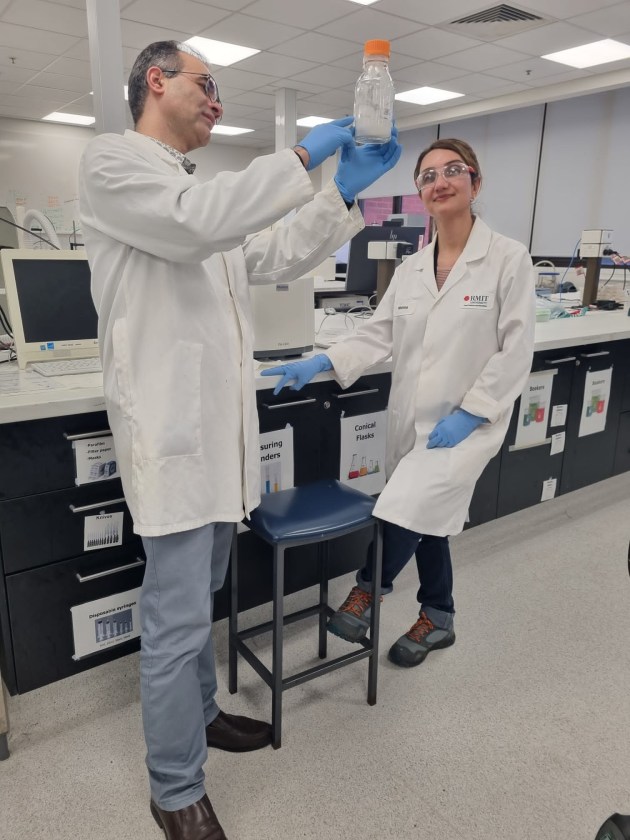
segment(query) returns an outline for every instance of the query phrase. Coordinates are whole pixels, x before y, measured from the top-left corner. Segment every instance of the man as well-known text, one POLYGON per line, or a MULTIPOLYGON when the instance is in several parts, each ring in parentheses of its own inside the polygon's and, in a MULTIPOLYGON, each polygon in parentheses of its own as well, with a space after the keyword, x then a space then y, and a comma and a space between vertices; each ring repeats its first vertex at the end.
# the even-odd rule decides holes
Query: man
POLYGON ((153 816, 170 840, 219 840, 226 837, 205 793, 203 768, 208 746, 235 751, 259 749, 270 742, 269 724, 221 712, 215 702, 216 680, 211 633, 213 595, 224 581, 233 526, 260 503, 260 484, 249 283, 289 281, 303 275, 364 227, 353 197, 396 163, 401 152, 395 137, 385 146, 355 147, 348 118, 314 128, 297 147, 256 159, 243 172, 223 172, 204 184, 194 178, 187 152, 206 145, 224 110, 205 57, 183 44, 169 41, 153 43, 139 54, 129 79, 129 100, 136 131, 96 137, 86 149, 79 168, 81 218, 92 275, 92 292, 98 314, 105 397, 127 502, 148 556, 141 596, 142 633, 141 693, 153 816), (344 151, 335 177, 315 198, 307 172, 343 146, 344 151), (246 238, 303 205, 290 224, 246 238))

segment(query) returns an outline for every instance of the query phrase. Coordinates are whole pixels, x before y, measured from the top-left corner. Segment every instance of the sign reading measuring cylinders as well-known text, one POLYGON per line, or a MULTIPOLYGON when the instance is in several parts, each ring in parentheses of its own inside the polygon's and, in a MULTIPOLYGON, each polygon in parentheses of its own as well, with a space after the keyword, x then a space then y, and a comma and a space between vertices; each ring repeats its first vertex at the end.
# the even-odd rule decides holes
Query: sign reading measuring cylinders
POLYGON ((275 492, 284 489, 288 489, 294 487, 294 453, 293 428, 288 424, 284 429, 260 434, 261 490, 262 495, 275 492))
POLYGON ((386 411, 350 417, 341 417, 341 434, 340 481, 370 495, 381 492, 385 485, 385 474, 384 470, 386 441, 386 411))

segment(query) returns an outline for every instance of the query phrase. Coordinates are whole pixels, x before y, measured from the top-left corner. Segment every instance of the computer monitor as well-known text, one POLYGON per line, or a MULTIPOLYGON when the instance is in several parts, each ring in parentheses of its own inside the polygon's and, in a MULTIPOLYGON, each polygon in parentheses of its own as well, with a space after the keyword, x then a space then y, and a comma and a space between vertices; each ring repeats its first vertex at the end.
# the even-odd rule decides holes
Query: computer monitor
POLYGON ((0 250, 0 258, 6 286, 7 303, 19 367, 23 368, 30 362, 58 359, 86 358, 98 356, 97 315, 91 296, 89 263, 84 252, 21 249, 11 250, 0 250))
POLYGON ((10 248, 15 249, 19 248, 18 231, 15 225, 15 221, 13 216, 7 207, 0 206, 0 248, 10 248))
POLYGON ((389 241, 410 242, 415 253, 422 244, 425 228, 421 227, 391 226, 393 227, 367 226, 350 240, 349 255, 346 280, 346 291, 355 294, 373 294, 377 287, 377 260, 368 259, 368 243, 372 241, 389 241))

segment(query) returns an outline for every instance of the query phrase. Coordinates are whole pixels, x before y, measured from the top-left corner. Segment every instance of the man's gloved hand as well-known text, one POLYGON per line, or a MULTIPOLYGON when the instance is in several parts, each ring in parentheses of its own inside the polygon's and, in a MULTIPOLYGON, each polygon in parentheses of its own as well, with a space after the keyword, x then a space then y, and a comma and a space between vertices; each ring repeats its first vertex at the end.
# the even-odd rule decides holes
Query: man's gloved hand
POLYGON ((262 376, 283 376, 274 389, 274 395, 278 394, 282 388, 290 382, 295 380, 295 384, 290 385, 292 390, 299 390, 313 378, 317 373, 332 369, 333 365, 328 356, 324 354, 318 354, 313 357, 299 361, 285 364, 261 371, 262 376))
POLYGON ((297 145, 308 151, 309 160, 306 166, 307 171, 316 168, 328 157, 334 154, 339 147, 354 146, 353 133, 349 127, 352 123, 354 118, 350 116, 315 126, 297 145))
POLYGON ((428 437, 427 448, 446 447, 454 447, 471 434, 471 433, 477 426, 486 421, 485 418, 479 417, 459 408, 458 410, 438 421, 438 422, 428 437))
POLYGON ((334 180, 343 199, 347 202, 353 202, 357 194, 373 183, 384 174, 396 165, 401 155, 402 147, 398 144, 397 137, 398 133, 395 125, 392 130, 392 135, 389 142, 381 145, 369 144, 361 146, 351 145, 344 145, 334 180))

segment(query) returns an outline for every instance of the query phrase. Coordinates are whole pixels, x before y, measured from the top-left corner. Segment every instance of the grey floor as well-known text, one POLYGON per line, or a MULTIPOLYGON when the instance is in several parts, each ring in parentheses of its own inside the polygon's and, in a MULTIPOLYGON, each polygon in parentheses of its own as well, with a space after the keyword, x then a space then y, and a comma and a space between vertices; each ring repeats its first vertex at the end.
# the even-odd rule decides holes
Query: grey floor
MULTIPOLYGON (((611 811, 630 812, 630 582, 626 563, 630 533, 630 476, 621 476, 472 530, 454 539, 457 645, 433 654, 417 669, 401 670, 386 661, 386 647, 415 620, 415 567, 408 566, 383 606, 378 705, 365 705, 366 663, 362 661, 285 694, 283 748, 241 755, 212 752, 206 766, 208 792, 230 840, 283 840, 348 838, 410 840, 540 840, 593 840, 598 826, 611 811)), ((149 814, 138 692, 138 660, 135 655, 10 700, 12 757, 0 765, 0 840, 103 840, 158 840, 162 836, 149 814)), ((250 667, 242 663, 239 694, 233 699, 223 687, 219 700, 226 710, 268 717, 270 696, 250 667)), ((316 625, 303 623, 289 629, 285 661, 300 667, 315 657, 316 625)), ((220 676, 226 686, 226 625, 222 621, 215 627, 220 676)), ((341 601, 352 582, 350 576, 331 582, 332 599, 341 601)), ((305 592, 289 599, 291 607, 305 604, 305 592)), ((334 639, 331 651, 344 650, 344 642, 334 639)), ((252 611, 245 619, 258 621, 260 611, 252 611)), ((268 652, 267 637, 260 640, 261 651, 268 652)))

